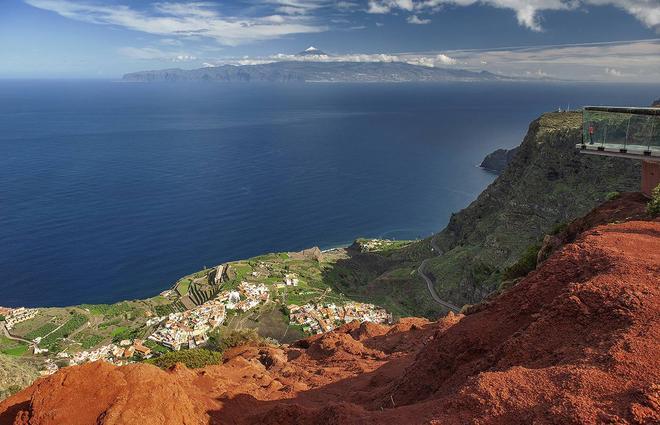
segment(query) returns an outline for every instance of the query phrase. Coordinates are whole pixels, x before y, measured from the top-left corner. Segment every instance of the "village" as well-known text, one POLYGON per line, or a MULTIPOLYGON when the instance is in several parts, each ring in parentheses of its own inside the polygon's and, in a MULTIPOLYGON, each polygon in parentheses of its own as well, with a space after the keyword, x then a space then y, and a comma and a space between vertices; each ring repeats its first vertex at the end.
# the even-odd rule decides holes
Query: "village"
MULTIPOLYGON (((154 348, 160 346, 173 351, 203 347, 208 343, 210 332, 226 322, 227 315, 231 312, 239 313, 251 311, 271 301, 271 289, 279 293, 287 288, 298 287, 301 282, 295 273, 283 273, 281 280, 270 285, 242 281, 234 288, 219 292, 215 297, 200 305, 184 311, 174 312, 164 316, 150 317, 146 322, 146 327, 152 329, 145 339, 125 339, 91 349, 71 353, 64 350, 46 359, 40 374, 47 375, 56 372, 59 365, 78 365, 89 362, 101 360, 117 365, 122 365, 151 358, 160 354, 154 348)), ((330 331, 343 324, 353 321, 380 323, 391 323, 393 317, 386 310, 369 303, 349 302, 343 303, 309 303, 301 305, 288 304, 289 326, 299 326, 305 334, 315 334, 330 331)), ((0 307, 0 319, 3 318, 7 332, 17 324, 34 318, 38 313, 39 309, 0 307)), ((35 354, 46 353, 49 350, 39 348, 39 339, 31 342, 35 354)), ((252 278, 257 277, 257 272, 252 272, 252 278)))
POLYGON ((29 320, 33 318, 37 315, 39 311, 38 309, 28 308, 23 307, 15 308, 0 307, 0 316, 4 316, 5 325, 8 330, 10 330, 17 324, 29 320))
POLYGON ((372 304, 368 304, 355 302, 348 302, 343 305, 329 304, 313 305, 315 304, 308 304, 301 306, 293 305, 289 305, 290 321, 291 325, 298 325, 302 326, 304 332, 319 334, 325 332, 332 331, 336 326, 354 321, 378 323, 392 323, 392 316, 385 309, 379 308, 372 304))

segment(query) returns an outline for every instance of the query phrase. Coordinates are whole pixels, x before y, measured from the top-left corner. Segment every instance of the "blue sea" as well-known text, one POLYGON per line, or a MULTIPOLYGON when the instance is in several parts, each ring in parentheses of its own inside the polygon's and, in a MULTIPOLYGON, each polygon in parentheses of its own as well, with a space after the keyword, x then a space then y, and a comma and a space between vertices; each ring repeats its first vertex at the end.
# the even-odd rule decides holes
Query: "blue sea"
POLYGON ((208 266, 269 252, 297 250, 315 245, 325 248, 348 244, 357 237, 420 238, 442 229, 452 213, 468 205, 496 176, 477 167, 483 157, 496 148, 517 146, 531 121, 544 111, 587 104, 648 105, 658 94, 658 87, 632 85, 508 84, 293 84, 289 85, 149 84, 106 81, 14 81, 0 81, 0 305, 52 306, 109 302, 155 295, 184 275, 208 266))

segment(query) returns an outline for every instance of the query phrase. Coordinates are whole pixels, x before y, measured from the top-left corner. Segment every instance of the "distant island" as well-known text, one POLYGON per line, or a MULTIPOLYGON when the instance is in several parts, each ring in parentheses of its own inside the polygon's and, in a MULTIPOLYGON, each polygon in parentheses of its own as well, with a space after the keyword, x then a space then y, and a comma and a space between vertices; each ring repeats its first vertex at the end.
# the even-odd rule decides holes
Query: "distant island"
POLYGON ((225 65, 188 70, 180 69, 171 69, 144 71, 125 74, 122 80, 134 82, 189 81, 238 82, 428 82, 461 81, 469 82, 478 81, 511 81, 515 78, 495 74, 485 71, 475 71, 422 66, 399 62, 332 62, 310 61, 285 61, 254 65, 225 65))

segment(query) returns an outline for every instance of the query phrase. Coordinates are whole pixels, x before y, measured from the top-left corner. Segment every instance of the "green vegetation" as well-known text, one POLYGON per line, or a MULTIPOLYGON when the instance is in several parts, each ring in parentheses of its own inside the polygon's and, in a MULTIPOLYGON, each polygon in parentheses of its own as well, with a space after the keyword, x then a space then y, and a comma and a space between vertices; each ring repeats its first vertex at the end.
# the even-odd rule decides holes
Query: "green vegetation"
POLYGON ((621 195, 621 193, 617 191, 612 191, 614 192, 608 192, 606 195, 606 199, 611 201, 612 200, 618 199, 621 195))
POLYGON ((29 340, 33 340, 38 337, 42 338, 56 329, 57 329, 58 325, 52 322, 48 322, 43 325, 35 330, 25 334, 24 338, 29 340))
POLYGON ((158 316, 166 316, 172 313, 180 312, 185 311, 185 306, 179 301, 177 301, 172 303, 154 306, 154 310, 158 316))
POLYGON ((176 286, 176 290, 180 296, 184 296, 188 294, 188 292, 190 285, 192 281, 190 278, 184 278, 178 282, 176 286))
POLYGON ((168 369, 172 367, 177 363, 181 363, 190 369, 204 367, 210 365, 219 364, 222 360, 222 355, 220 352, 203 349, 195 349, 191 350, 185 350, 168 352, 159 357, 146 360, 146 363, 152 364, 163 369, 168 369))
POLYGON ((505 281, 514 279, 525 276, 536 268, 538 253, 541 247, 541 244, 535 244, 528 247, 516 263, 506 268, 502 274, 502 279, 505 281))
POLYGON ((70 319, 65 324, 42 339, 39 345, 43 348, 48 348, 52 351, 56 351, 57 344, 61 339, 69 337, 72 333, 84 325, 88 320, 87 316, 76 313, 75 312, 70 319))
POLYGON ((567 222, 562 222, 557 224, 556 224, 549 233, 551 235, 557 235, 561 233, 568 228, 569 223, 567 222))
POLYGON ((226 350, 231 348, 260 340, 260 337, 255 329, 246 329, 232 330, 225 328, 220 328, 213 331, 209 334, 209 340, 208 345, 209 349, 222 353, 226 350))
POLYGON ((31 384, 33 380, 39 376, 34 360, 27 359, 27 358, 11 356, 0 354, 0 400, 12 395, 31 384))
POLYGON ((87 350, 92 348, 99 344, 103 341, 103 337, 99 335, 91 334, 93 335, 87 335, 80 339, 79 342, 80 342, 83 349, 87 350))
POLYGON ((140 334, 140 330, 133 328, 125 327, 121 326, 113 330, 111 334, 113 343, 118 343, 123 340, 131 340, 137 338, 140 334))
POLYGON ((3 337, 0 343, 0 353, 13 356, 21 356, 27 353, 29 348, 27 344, 17 341, 10 340, 3 337))
POLYGON ((104 316, 104 318, 109 319, 121 316, 129 318, 137 315, 141 311, 132 302, 120 302, 115 304, 98 304, 94 305, 90 304, 85 304, 78 306, 82 309, 88 310, 93 315, 104 316))
POLYGON ((150 348, 154 353, 163 354, 170 352, 171 350, 151 340, 146 339, 143 343, 146 347, 150 348))
POLYGON ((647 205, 647 213, 652 216, 660 215, 660 184, 653 189, 651 199, 647 205))

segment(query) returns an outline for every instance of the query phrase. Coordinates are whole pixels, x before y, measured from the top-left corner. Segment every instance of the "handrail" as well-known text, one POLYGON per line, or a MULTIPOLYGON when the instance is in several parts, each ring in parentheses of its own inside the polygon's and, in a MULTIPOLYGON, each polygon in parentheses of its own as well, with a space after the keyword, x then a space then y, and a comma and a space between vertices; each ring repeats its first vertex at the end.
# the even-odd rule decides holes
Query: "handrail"
POLYGON ((642 115, 647 115, 660 116, 660 108, 646 107, 626 107, 604 106, 586 106, 582 109, 589 111, 612 112, 633 114, 642 115))

